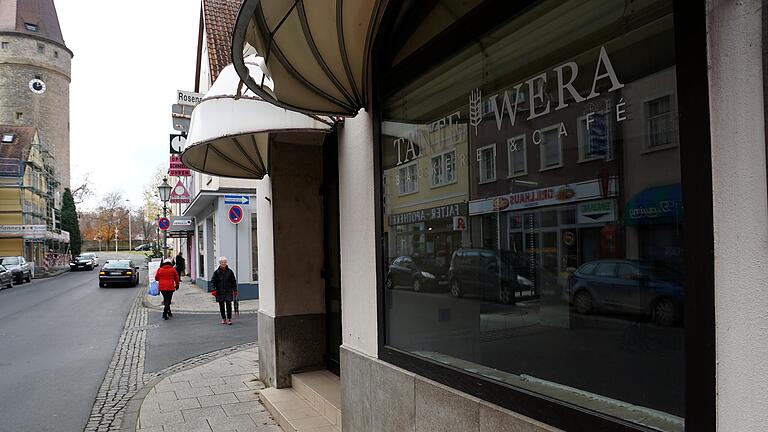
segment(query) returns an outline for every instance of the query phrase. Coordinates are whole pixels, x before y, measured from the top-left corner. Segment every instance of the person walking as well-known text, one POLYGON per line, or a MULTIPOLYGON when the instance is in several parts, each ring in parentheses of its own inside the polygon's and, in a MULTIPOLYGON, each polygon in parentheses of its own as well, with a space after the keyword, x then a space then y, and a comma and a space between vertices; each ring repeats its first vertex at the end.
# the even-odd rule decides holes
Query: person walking
POLYGON ((185 260, 182 255, 181 250, 176 257, 175 260, 175 268, 180 278, 184 276, 185 270, 185 260))
POLYGON ((158 281, 159 289, 163 297, 164 310, 163 311, 163 319, 166 320, 173 316, 171 310, 171 303, 174 291, 178 290, 180 281, 179 276, 170 259, 166 258, 157 271, 155 275, 155 280, 158 281))
POLYGON ((211 281, 213 288, 213 294, 219 304, 220 313, 222 319, 221 324, 225 324, 232 325, 232 304, 233 298, 237 296, 237 282, 234 272, 228 266, 228 262, 226 257, 220 257, 218 261, 220 266, 213 273, 211 281))

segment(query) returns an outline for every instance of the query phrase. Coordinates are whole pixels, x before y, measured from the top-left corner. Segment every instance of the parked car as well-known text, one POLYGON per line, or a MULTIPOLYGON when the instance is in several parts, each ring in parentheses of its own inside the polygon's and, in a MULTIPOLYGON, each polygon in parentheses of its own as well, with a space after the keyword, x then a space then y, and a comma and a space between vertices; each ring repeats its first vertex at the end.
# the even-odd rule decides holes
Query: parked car
POLYGON ((14 279, 12 274, 10 270, 0 264, 0 289, 4 288, 12 288, 14 283, 13 284, 14 279))
POLYGON ((130 260, 108 260, 99 272, 99 283, 100 287, 105 287, 116 284, 122 284, 136 287, 139 283, 139 268, 130 260))
POLYGON ((476 249, 462 248, 453 253, 449 269, 450 291, 451 295, 458 298, 466 294, 479 295, 484 301, 496 301, 505 304, 513 303, 515 292, 520 290, 520 280, 513 264, 507 257, 500 257, 496 251, 484 249, 476 249))
POLYGON ((98 258, 95 253, 84 253, 72 259, 70 263, 70 270, 74 271, 75 270, 85 269, 92 270, 98 266, 98 258))
POLYGON ((10 256, 8 257, 3 257, 0 263, 2 265, 12 273, 14 279, 14 283, 21 284, 26 281, 27 282, 31 281, 32 273, 32 268, 29 262, 25 260, 25 258, 21 256, 10 256))
POLYGON ((626 313, 647 315, 654 321, 661 325, 667 326, 675 324, 681 319, 684 294, 682 283, 682 274, 670 268, 632 260, 598 260, 583 264, 570 276, 568 287, 568 293, 570 301, 577 313, 586 314, 598 311, 612 311, 626 313))
POLYGON ((148 251, 152 249, 152 245, 150 244, 142 244, 134 248, 135 251, 148 251))
POLYGON ((429 263, 427 260, 408 256, 401 256, 394 259, 388 268, 386 279, 386 288, 391 289, 402 287, 410 288, 414 291, 433 290, 437 288, 441 279, 445 278, 446 274, 446 270, 441 270, 437 265, 429 263))

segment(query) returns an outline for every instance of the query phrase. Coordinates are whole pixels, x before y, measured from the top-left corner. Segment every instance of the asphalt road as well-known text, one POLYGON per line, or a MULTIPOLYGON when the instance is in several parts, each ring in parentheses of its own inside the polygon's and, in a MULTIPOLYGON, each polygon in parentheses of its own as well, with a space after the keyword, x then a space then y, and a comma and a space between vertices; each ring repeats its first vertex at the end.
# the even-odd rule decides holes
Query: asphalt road
MULTIPOLYGON (((50 279, 42 279, 0 291, 0 431, 82 431, 90 414, 93 403, 117 344, 132 302, 138 291, 146 289, 143 282, 138 288, 98 288, 98 271, 69 272, 50 279)), ((159 326, 148 331, 145 372, 156 372, 185 359, 218 349, 256 340, 256 314, 244 314, 236 318, 233 326, 220 326, 217 314, 174 314, 173 320, 163 321, 159 312, 152 310, 148 322, 159 326)), ((101 261, 117 257, 113 253, 100 253, 101 261)), ((142 270, 141 281, 146 282, 146 270, 142 270)))

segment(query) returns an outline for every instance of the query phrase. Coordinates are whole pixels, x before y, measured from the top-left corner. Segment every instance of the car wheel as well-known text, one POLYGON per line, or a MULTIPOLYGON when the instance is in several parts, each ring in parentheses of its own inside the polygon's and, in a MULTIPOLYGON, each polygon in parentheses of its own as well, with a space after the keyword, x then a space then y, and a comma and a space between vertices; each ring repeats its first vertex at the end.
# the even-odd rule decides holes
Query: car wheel
POLYGON ((420 279, 416 278, 413 281, 413 290, 414 292, 418 292, 421 291, 422 288, 420 279))
POLYGON ((16 278, 15 283, 18 284, 23 284, 24 280, 22 275, 20 275, 20 276, 16 278))
POLYGON ((592 311, 593 307, 593 300, 592 296, 588 291, 583 290, 580 291, 574 296, 573 303, 577 313, 582 314, 588 314, 592 311))
POLYGON ((450 292, 453 297, 458 298, 462 297, 463 295, 463 291, 462 291, 460 282, 456 279, 452 279, 450 287, 450 292))
POLYGON ((104 288, 108 285, 105 283, 99 283, 99 286, 102 288, 104 288))
POLYGON ((385 285, 386 289, 390 290, 394 288, 394 286, 393 281, 391 276, 387 276, 385 281, 385 285))
POLYGON ((657 301, 656 301, 652 309, 652 319, 658 324, 662 326, 672 326, 677 322, 678 318, 677 308, 674 302, 668 298, 663 298, 657 301))
POLYGON ((509 286, 505 284, 501 284, 499 288, 499 293, 498 298, 499 302, 506 305, 511 304, 514 295, 513 291, 509 287, 509 286))
POLYGON ((6 288, 13 288, 14 284, 13 278, 9 278, 8 283, 6 286, 8 287, 6 288))
POLYGON ((27 283, 31 282, 31 273, 29 274, 27 274, 26 281, 27 282, 29 282, 27 283))

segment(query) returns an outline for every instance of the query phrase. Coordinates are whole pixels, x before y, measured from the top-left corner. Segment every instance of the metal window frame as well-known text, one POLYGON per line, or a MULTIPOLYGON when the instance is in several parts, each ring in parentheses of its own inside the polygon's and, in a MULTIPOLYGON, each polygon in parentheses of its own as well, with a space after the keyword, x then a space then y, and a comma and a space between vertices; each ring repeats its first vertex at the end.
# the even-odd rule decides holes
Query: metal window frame
MULTIPOLYGON (((685 266, 689 285, 697 288, 686 293, 685 315, 686 431, 716 432, 715 389, 714 246, 713 238, 711 141, 709 122, 706 22, 706 4, 673 0, 674 17, 681 168, 683 202, 687 213, 696 217, 685 218, 683 226, 687 234, 684 238, 685 266)), ((398 11, 408 1, 392 0, 382 22, 381 30, 373 46, 372 90, 374 151, 373 155, 375 183, 376 254, 378 341, 379 359, 471 395, 553 426, 570 431, 609 432, 652 431, 647 428, 541 395, 493 381, 472 373, 441 364, 386 345, 386 312, 384 278, 384 231, 382 175, 381 101, 400 85, 423 72, 467 45, 472 40, 524 11, 534 1, 522 1, 513 6, 501 0, 487 0, 392 70, 387 70, 396 49, 387 45, 398 11)), ((768 64, 768 52, 764 61, 768 64)))

